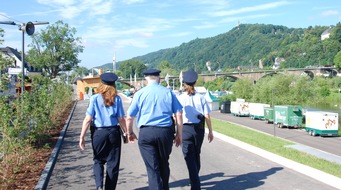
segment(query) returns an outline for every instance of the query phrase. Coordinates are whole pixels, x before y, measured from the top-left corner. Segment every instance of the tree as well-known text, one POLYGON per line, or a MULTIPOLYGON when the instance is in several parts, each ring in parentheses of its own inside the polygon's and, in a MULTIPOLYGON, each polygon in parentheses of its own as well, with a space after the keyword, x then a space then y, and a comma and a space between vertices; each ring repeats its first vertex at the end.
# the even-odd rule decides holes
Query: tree
POLYGON ((73 80, 78 77, 83 77, 88 75, 89 74, 89 70, 85 67, 81 67, 77 66, 77 67, 73 69, 73 71, 70 76, 69 79, 70 80, 72 81, 73 80))
POLYGON ((143 62, 138 60, 126 60, 128 61, 123 61, 120 65, 118 69, 123 75, 123 78, 128 79, 131 75, 133 78, 135 74, 135 72, 137 77, 142 77, 142 75, 143 71, 147 69, 147 68, 143 62))
POLYGON ((331 35, 330 38, 333 39, 334 39, 340 42, 341 44, 341 24, 340 22, 338 23, 337 24, 331 31, 331 35))
POLYGON ((159 65, 157 67, 160 71, 161 69, 161 74, 159 75, 163 76, 166 76, 168 74, 172 76, 176 76, 179 75, 179 71, 178 73, 169 62, 165 60, 161 61, 159 65))
MULTIPOLYGON (((9 82, 8 77, 5 73, 6 69, 11 65, 14 60, 10 57, 5 57, 1 52, 0 54, 0 89, 6 89, 9 82)), ((4 30, 0 28, 0 37, 2 38, 4 36, 4 30)), ((3 41, 4 40, 0 39, 0 44, 4 43, 3 42, 3 41)))
POLYGON ((84 48, 81 44, 81 38, 77 37, 74 37, 76 33, 76 29, 71 27, 67 24, 62 21, 58 21, 54 24, 50 25, 44 30, 39 33, 34 34, 32 37, 32 42, 30 45, 31 48, 28 53, 28 59, 31 65, 44 70, 51 78, 55 78, 60 71, 69 71, 76 66, 80 61, 77 57, 79 53, 83 52, 83 48, 84 48))
MULTIPOLYGON (((2 38, 4 35, 4 31, 1 27, 0 29, 0 37, 2 38)), ((0 39, 0 44, 4 43, 3 42, 3 39, 0 39)))
POLYGON ((341 51, 339 51, 334 58, 334 64, 336 68, 338 68, 339 71, 341 68, 341 51))
POLYGON ((248 100, 246 101, 250 101, 252 97, 253 91, 253 84, 252 80, 251 80, 247 78, 240 78, 242 79, 238 79, 234 84, 232 88, 232 90, 236 98, 242 98, 248 100))

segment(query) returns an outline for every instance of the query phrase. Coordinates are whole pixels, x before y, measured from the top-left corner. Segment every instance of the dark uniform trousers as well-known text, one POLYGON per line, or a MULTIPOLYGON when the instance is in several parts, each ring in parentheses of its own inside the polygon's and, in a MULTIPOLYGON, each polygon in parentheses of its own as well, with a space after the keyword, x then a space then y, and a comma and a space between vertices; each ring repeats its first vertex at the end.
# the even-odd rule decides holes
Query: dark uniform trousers
POLYGON ((174 137, 174 132, 170 125, 170 127, 142 126, 140 129, 138 143, 141 155, 145 163, 148 176, 149 190, 169 190, 169 178, 170 174, 169 163, 169 157, 172 150, 173 141, 174 137))
POLYGON ((104 165, 106 162, 106 169, 105 188, 103 189, 110 190, 115 190, 117 182, 119 173, 119 168, 121 153, 121 138, 119 128, 118 126, 112 126, 114 127, 98 128, 95 130, 93 135, 92 144, 94 156, 94 167, 93 167, 95 178, 96 184, 96 188, 103 187, 104 169, 104 165))
POLYGON ((185 161, 188 169, 191 186, 191 190, 199 190, 201 189, 200 184, 199 172, 201 167, 200 160, 200 154, 205 132, 205 129, 198 124, 185 124, 183 125, 182 144, 182 149, 185 161))

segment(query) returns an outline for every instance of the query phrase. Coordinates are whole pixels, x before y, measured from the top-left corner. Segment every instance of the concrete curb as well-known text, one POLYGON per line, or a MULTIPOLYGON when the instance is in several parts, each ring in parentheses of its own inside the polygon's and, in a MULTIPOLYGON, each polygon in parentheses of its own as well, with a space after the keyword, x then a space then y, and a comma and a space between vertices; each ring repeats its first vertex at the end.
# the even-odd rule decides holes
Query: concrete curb
POLYGON ((214 131, 214 136, 224 141, 234 145, 255 154, 260 156, 271 161, 279 164, 298 172, 310 177, 316 180, 341 190, 341 178, 332 175, 316 169, 299 163, 267 151, 240 141, 224 135, 220 133, 214 131))
POLYGON ((35 190, 44 190, 46 189, 51 175, 55 165, 61 146, 63 141, 71 119, 75 109, 78 102, 79 101, 76 101, 68 118, 61 132, 56 144, 46 165, 35 188, 35 190))

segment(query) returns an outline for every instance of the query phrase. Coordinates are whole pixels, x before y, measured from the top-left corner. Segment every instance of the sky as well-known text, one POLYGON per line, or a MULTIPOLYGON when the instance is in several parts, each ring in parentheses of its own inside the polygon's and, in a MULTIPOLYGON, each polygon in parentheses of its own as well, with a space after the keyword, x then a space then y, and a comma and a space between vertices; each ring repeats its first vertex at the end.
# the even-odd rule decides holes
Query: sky
MULTIPOLYGON (((167 48, 174 48, 197 38, 208 38, 227 32, 239 24, 268 24, 281 25, 293 28, 306 28, 310 26, 328 26, 335 25, 341 21, 341 0, 280 0, 276 1, 262 0, 0 0, 0 21, 13 21, 18 24, 33 21, 48 22, 52 24, 61 20, 77 30, 75 37, 81 37, 84 50, 79 56, 80 61, 79 66, 90 68, 108 63, 122 61, 167 48)), ((16 48, 21 52, 22 46, 22 35, 17 26, 0 24, 0 28, 5 29, 4 42, 0 47, 8 47, 16 48)), ((26 34, 25 39, 25 53, 28 49, 27 45, 31 43, 31 39, 26 34)), ((36 25, 36 31, 45 30, 47 25, 36 25)))

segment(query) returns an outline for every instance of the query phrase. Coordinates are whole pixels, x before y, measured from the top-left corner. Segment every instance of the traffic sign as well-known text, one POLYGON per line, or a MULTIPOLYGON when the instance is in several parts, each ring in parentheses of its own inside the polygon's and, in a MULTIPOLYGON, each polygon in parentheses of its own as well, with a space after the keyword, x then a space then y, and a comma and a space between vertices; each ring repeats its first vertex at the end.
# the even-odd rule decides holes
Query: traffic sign
MULTIPOLYGON (((17 75, 22 72, 22 68, 8 68, 8 74, 11 75, 17 75)), ((23 74, 27 75, 27 68, 24 68, 24 72, 26 72, 23 74)))

